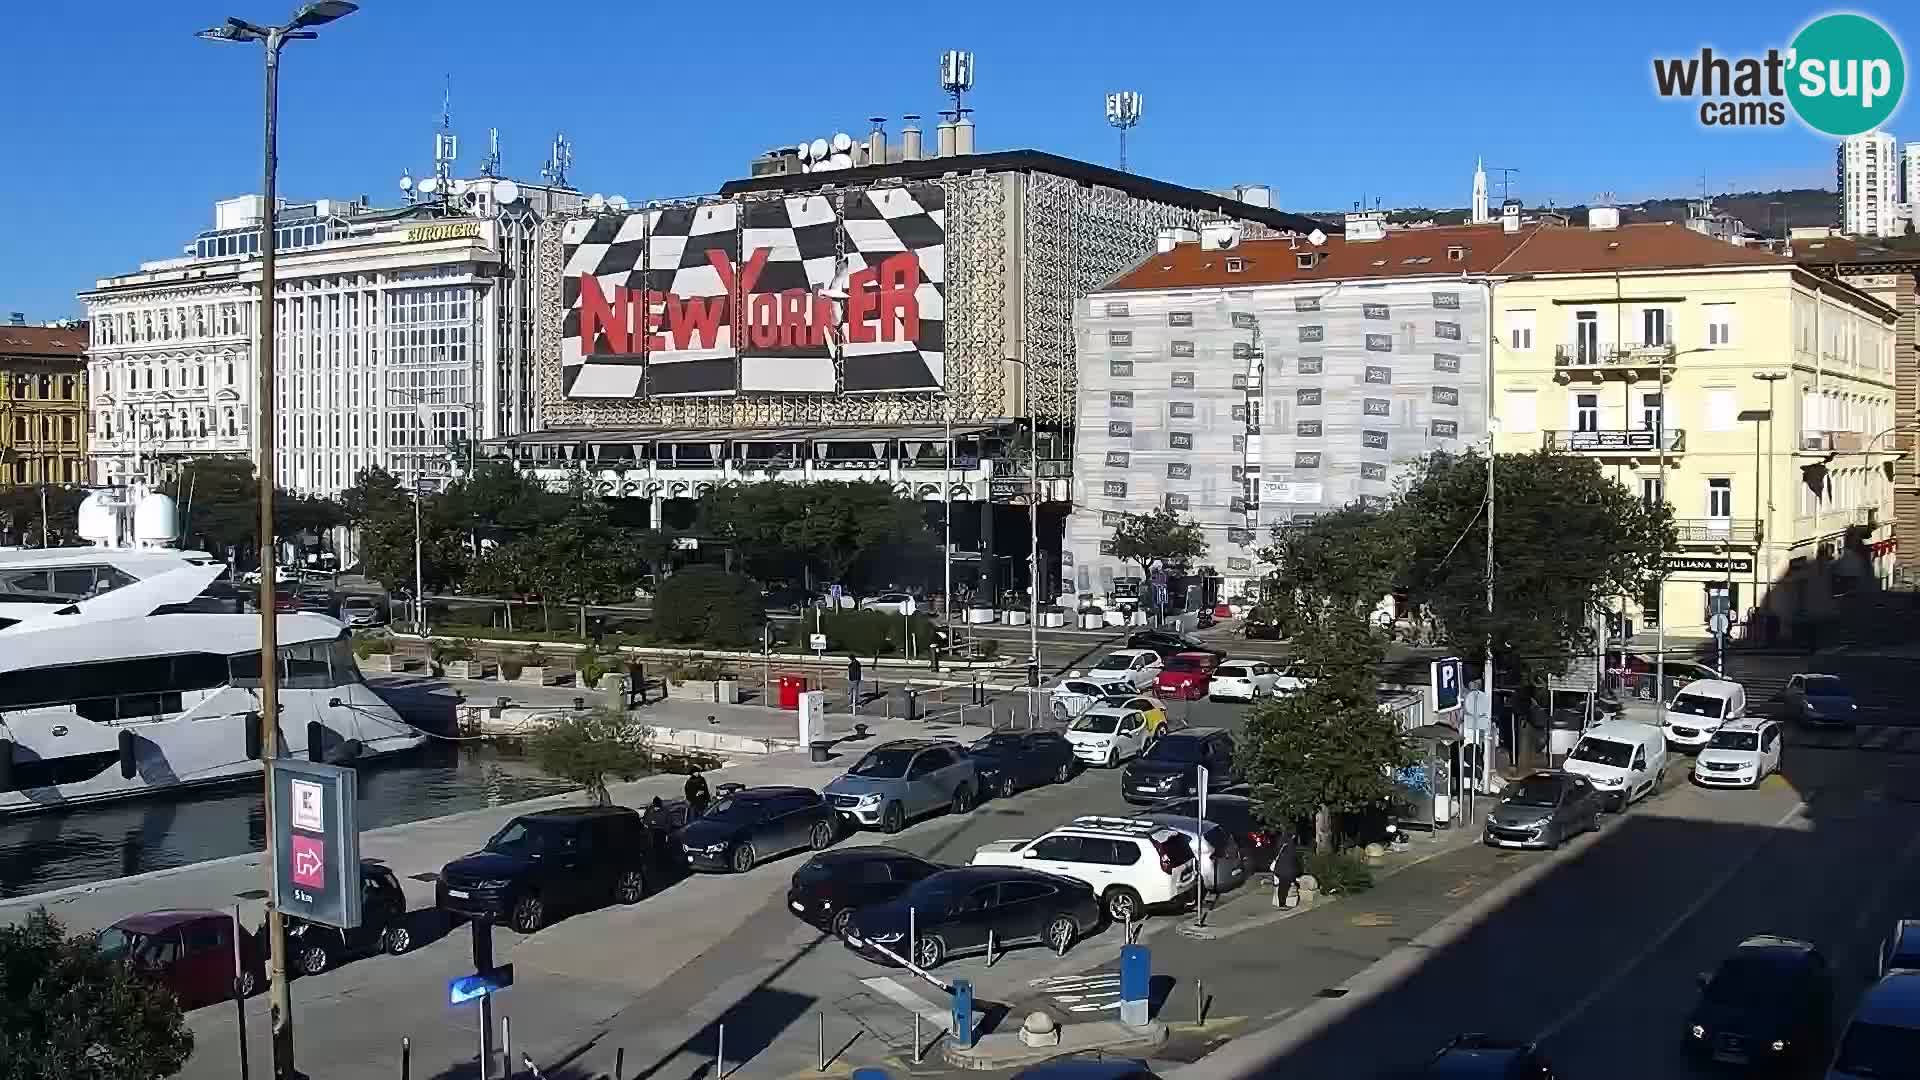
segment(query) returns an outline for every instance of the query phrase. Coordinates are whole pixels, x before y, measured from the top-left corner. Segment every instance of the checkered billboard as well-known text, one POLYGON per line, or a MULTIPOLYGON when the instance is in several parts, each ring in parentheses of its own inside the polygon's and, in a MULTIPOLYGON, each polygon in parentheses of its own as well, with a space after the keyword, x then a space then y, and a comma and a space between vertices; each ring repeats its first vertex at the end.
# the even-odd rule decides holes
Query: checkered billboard
POLYGON ((799 196, 742 196, 573 219, 563 225, 563 386, 568 398, 601 399, 769 393, 868 393, 936 390, 943 383, 945 199, 941 186, 929 184, 799 196))

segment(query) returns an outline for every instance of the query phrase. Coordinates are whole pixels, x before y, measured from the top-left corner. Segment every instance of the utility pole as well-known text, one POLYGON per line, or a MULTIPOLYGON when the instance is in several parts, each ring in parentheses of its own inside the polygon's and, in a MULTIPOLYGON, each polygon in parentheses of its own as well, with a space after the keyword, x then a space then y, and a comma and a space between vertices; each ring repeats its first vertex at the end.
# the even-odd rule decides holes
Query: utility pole
POLYGON ((260 26, 234 17, 196 35, 205 40, 263 44, 265 55, 265 83, 260 303, 257 395, 260 465, 263 475, 259 485, 260 635, 260 743, 263 770, 266 902, 273 1071, 275 1080, 295 1080, 293 1027, 286 964, 286 937, 283 917, 273 899, 279 857, 273 807, 274 761, 279 745, 276 585, 275 490, 275 326, 277 102, 279 54, 287 41, 317 38, 312 29, 358 10, 357 5, 346 0, 307 0, 284 26, 260 26))
POLYGON ((426 610, 426 602, 423 583, 423 560, 422 505, 421 480, 417 476, 414 483, 415 554, 416 558, 414 631, 425 640, 426 632, 425 622, 426 610))

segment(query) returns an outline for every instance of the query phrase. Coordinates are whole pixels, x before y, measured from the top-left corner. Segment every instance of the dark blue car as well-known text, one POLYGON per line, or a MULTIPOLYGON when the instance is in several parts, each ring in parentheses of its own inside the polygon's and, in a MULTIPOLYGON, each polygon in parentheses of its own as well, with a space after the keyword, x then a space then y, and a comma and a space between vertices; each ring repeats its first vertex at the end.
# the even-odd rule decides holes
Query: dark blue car
POLYGON ((696 869, 747 872, 767 858, 806 848, 818 851, 830 846, 839 834, 839 817, 818 791, 800 787, 770 786, 744 788, 724 793, 701 817, 689 821, 680 834, 688 864, 696 869))
POLYGON ((974 762, 979 775, 982 794, 1005 797, 1027 788, 1070 780, 1079 765, 1072 746, 1060 733, 1048 731, 1002 731, 983 736, 968 747, 967 754, 974 762))

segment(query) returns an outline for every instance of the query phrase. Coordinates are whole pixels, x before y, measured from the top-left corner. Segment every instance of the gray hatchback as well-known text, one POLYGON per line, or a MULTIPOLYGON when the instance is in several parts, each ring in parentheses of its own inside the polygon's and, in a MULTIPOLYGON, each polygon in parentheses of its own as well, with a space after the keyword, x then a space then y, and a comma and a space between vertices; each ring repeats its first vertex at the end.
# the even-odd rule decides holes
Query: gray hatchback
POLYGON ((899 832, 910 819, 944 808, 963 814, 973 807, 980 791, 976 765, 957 744, 934 740, 910 739, 885 743, 871 749, 850 770, 827 785, 824 792, 831 806, 850 822, 862 826, 876 826, 889 833, 899 832))

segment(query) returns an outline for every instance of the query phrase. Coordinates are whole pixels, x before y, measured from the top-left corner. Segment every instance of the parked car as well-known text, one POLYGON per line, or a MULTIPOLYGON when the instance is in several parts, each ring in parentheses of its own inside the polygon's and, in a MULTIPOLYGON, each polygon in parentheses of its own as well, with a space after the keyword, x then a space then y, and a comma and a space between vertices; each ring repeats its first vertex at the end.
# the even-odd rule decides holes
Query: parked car
POLYGON ((1148 739, 1180 725, 1170 715, 1166 705, 1159 699, 1151 695, 1135 692, 1124 684, 1114 684, 1120 692, 1103 697, 1099 704, 1108 707, 1141 712, 1146 721, 1148 739))
POLYGON ((103 954, 130 964, 138 973, 171 991, 187 1010, 231 999, 236 992, 248 997, 264 984, 263 952, 253 934, 237 925, 231 912, 179 909, 158 911, 125 917, 99 933, 97 940, 103 954), (235 938, 239 939, 240 963, 236 971, 235 938))
POLYGON ((1156 822, 1119 818, 1099 818, 1097 824, 1070 823, 1036 838, 999 841, 979 846, 970 865, 1020 866, 1085 882, 1097 892, 1109 917, 1122 922, 1142 917, 1148 908, 1180 903, 1192 895, 1197 870, 1193 848, 1185 836, 1156 822))
POLYGON ((1070 677, 1060 681, 1051 689, 1049 712, 1059 720, 1072 720, 1107 696, 1117 693, 1131 693, 1134 687, 1130 680, 1104 681, 1070 677))
POLYGON ((1161 736, 1150 743, 1143 754, 1123 770, 1121 778, 1121 795, 1127 802, 1141 806, 1173 797, 1198 793, 1198 770, 1203 766, 1209 771, 1209 784, 1224 787, 1230 783, 1234 765, 1235 746, 1232 737, 1223 730, 1215 728, 1191 728, 1161 736))
POLYGON ((1567 840, 1585 831, 1598 831, 1606 802, 1601 793, 1586 776, 1563 771, 1539 771, 1505 787, 1484 822, 1483 841, 1487 846, 1521 848, 1557 848, 1567 840))
POLYGON ((952 868, 925 877, 892 901, 859 909, 850 921, 844 940, 850 949, 868 959, 891 963, 888 951, 899 957, 910 951, 912 962, 923 969, 935 968, 952 956, 985 952, 990 936, 996 948, 1039 942, 1061 954, 1100 926, 1100 906, 1090 886, 1083 882, 1025 868, 994 866, 952 868))
POLYGON ((763 610, 770 612, 783 612, 794 614, 825 606, 824 598, 810 590, 798 587, 787 586, 767 590, 763 595, 763 610))
POLYGON ((840 817, 817 791, 800 787, 769 786, 744 788, 721 795, 701 816, 688 822, 679 835, 690 868, 745 873, 763 861, 798 849, 825 850, 840 834, 840 817))
POLYGON ((341 599, 339 608, 342 621, 353 627, 362 627, 384 625, 388 620, 387 605, 383 598, 364 594, 349 594, 341 599))
POLYGON ((1139 755, 1144 750, 1149 739, 1148 726, 1144 714, 1137 710, 1102 705, 1083 712, 1066 730, 1065 736, 1081 761, 1110 768, 1139 755))
POLYGON ((1610 720, 1594 725, 1585 732, 1563 763, 1564 770, 1586 777, 1600 790, 1612 809, 1623 810, 1635 800, 1657 791, 1664 775, 1667 761, 1667 742, 1661 727, 1629 720, 1610 720))
POLYGON ((1830 1039, 1829 1019, 1832 1003, 1831 973, 1825 957, 1811 943, 1770 935, 1747 937, 1713 972, 1700 974, 1701 996, 1687 1018, 1683 1041, 1687 1056, 1697 1061, 1770 1070, 1825 1061, 1830 1039))
POLYGON ((884 743, 869 750, 851 769, 828 784, 824 791, 833 808, 850 821, 866 827, 878 826, 887 833, 898 833, 910 819, 944 808, 960 814, 971 810, 981 789, 976 763, 956 744, 937 740, 909 739, 884 743))
MULTIPOLYGON (((1130 820, 1152 821, 1182 834, 1199 854, 1199 873, 1207 889, 1214 892, 1224 892, 1240 885, 1254 869, 1231 831, 1215 823, 1207 822, 1204 827, 1194 817, 1165 814, 1150 811, 1135 815, 1130 820)), ((1080 817, 1075 823, 1091 823, 1107 819, 1095 817, 1080 817)))
POLYGON ((1897 971, 1920 971, 1920 919, 1901 919, 1896 921, 1894 928, 1880 949, 1877 975, 1882 977, 1897 971))
POLYGON ((1080 765, 1072 744, 1060 733, 1048 731, 1001 731, 984 736, 969 746, 967 752, 976 764, 981 792, 1003 797, 1011 796, 1022 789, 1050 783, 1066 783, 1080 765))
POLYGON ((1782 693, 1785 718, 1802 724, 1853 726, 1857 719, 1858 706, 1849 690, 1839 677, 1828 674, 1801 673, 1790 677, 1782 693))
POLYGON ((407 921, 407 899, 393 871, 377 861, 362 860, 360 868, 361 905, 362 917, 359 926, 345 930, 311 922, 293 915, 285 918, 285 931, 295 970, 304 975, 319 975, 348 957, 384 951, 397 955, 412 948, 412 930, 407 921))
POLYGON ((918 603, 913 595, 906 592, 894 591, 880 593, 860 601, 859 606, 860 610, 869 610, 901 615, 910 607, 918 608, 918 603))
POLYGON ((884 846, 858 846, 820 852, 814 855, 794 873, 787 896, 788 908, 803 921, 837 935, 843 935, 855 910, 894 899, 917 882, 948 867, 908 852, 884 846))
POLYGON ((1704 747, 1713 733, 1726 723, 1744 716, 1746 712, 1745 692, 1741 684, 1721 679, 1696 679, 1684 685, 1668 704, 1665 713, 1665 734, 1670 745, 1683 749, 1698 749, 1704 747))
POLYGON ((1495 1039, 1483 1034, 1467 1034, 1456 1037, 1438 1052, 1417 1076, 1457 1078, 1461 1080, 1555 1080, 1556 1075, 1551 1065, 1534 1043, 1495 1039))
POLYGON ((1839 1038, 1837 1049, 1826 1075, 1827 1080, 1907 1080, 1914 1075, 1914 1063, 1920 1060, 1920 972, 1898 971, 1884 976, 1862 995, 1839 1038))
POLYGON ((304 587, 298 591, 297 602, 299 609, 329 615, 336 615, 339 610, 339 596, 330 589, 322 587, 304 587))
POLYGON ((1125 682, 1138 691, 1152 685, 1162 665, 1160 654, 1139 648, 1112 651, 1101 658, 1085 675, 1094 681, 1113 682, 1125 682))
POLYGON ((1242 632, 1248 640, 1280 640, 1281 630, 1269 609, 1256 605, 1248 613, 1242 625, 1242 632))
POLYGON ((1715 731, 1696 759, 1692 777, 1700 785, 1757 787, 1767 775, 1779 771, 1782 751, 1782 725, 1776 722, 1749 717, 1728 722, 1715 731))
POLYGON ((1280 670, 1268 661, 1236 658, 1227 660, 1214 669, 1209 680, 1209 698, 1216 701, 1251 701, 1276 693, 1280 678, 1280 670))
POLYGON ((1155 677, 1155 688, 1162 697, 1192 700, 1208 696, 1212 671, 1216 665, 1216 659, 1211 653, 1185 652, 1166 658, 1155 677))
MULTIPOLYGON (((1206 802, 1205 820, 1222 825, 1232 834, 1256 870, 1264 869, 1271 863, 1277 838, 1274 832, 1256 817, 1252 800, 1245 795, 1209 792, 1206 802)), ((1156 802, 1136 816, 1159 818, 1163 815, 1193 819, 1200 810, 1198 797, 1183 797, 1156 802)))
POLYGON ((481 850, 445 864, 436 881, 436 907, 468 918, 504 921, 521 933, 532 933, 544 926, 556 910, 571 910, 607 902, 634 903, 643 898, 657 879, 679 868, 679 857, 664 825, 649 826, 629 807, 561 807, 519 815, 496 833, 481 850))
POLYGON ((1177 632, 1155 629, 1141 629, 1130 634, 1127 640, 1127 648, 1151 650, 1162 656, 1169 656, 1183 652, 1202 652, 1210 654, 1218 660, 1226 660, 1227 653, 1193 636, 1177 632))

